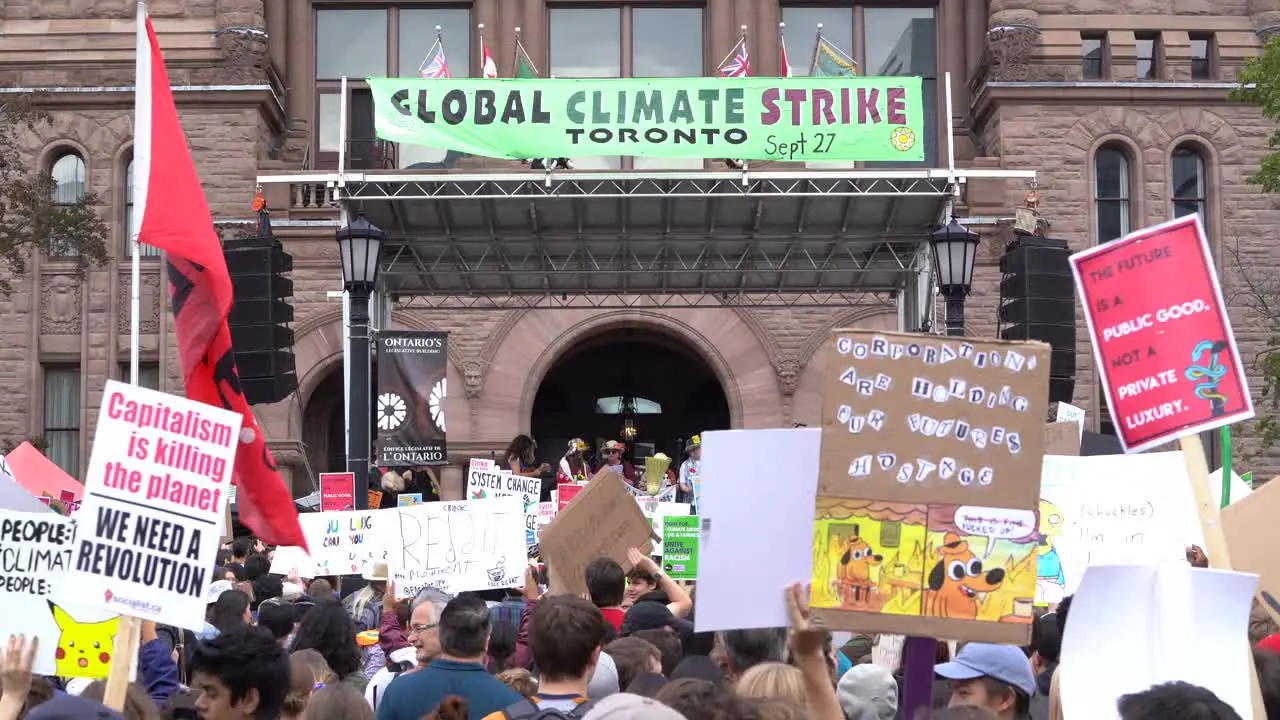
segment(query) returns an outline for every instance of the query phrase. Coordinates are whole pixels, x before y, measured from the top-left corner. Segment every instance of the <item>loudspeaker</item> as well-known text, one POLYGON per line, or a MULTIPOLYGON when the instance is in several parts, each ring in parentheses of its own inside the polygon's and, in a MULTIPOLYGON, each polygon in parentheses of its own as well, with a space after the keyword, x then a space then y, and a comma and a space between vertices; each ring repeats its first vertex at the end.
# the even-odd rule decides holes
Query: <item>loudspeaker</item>
POLYGON ((1008 245, 1000 261, 1001 272, 999 318, 1001 339, 1010 340, 1039 340, 1051 346, 1049 401, 1071 403, 1073 397, 1076 366, 1076 335, 1075 286, 1068 259, 1070 254, 1066 241, 1019 233, 1008 245))
POLYGON ((234 302, 228 320, 242 390, 250 405, 279 402, 296 389, 297 381, 293 351, 294 335, 289 323, 293 321, 293 309, 288 301, 293 296, 293 283, 284 275, 292 270, 292 257, 284 251, 282 244, 271 236, 268 224, 265 235, 224 242, 224 252, 234 292, 234 302))

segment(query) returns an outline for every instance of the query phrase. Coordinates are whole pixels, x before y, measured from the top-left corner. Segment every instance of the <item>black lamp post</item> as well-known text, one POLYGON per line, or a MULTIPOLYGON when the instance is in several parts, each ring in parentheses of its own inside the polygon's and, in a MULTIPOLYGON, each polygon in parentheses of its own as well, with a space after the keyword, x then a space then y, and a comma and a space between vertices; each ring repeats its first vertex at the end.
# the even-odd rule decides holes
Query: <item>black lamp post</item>
POLYGON ((945 312, 946 334, 950 336, 962 336, 964 332, 964 311, 965 299, 971 290, 977 249, 981 236, 962 225, 953 215, 950 222, 930 233, 930 241, 939 290, 945 299, 945 312))
POLYGON ((350 396, 347 400, 349 428, 347 470, 355 475, 355 504, 358 509, 368 509, 368 493, 370 481, 371 423, 370 385, 371 359, 369 330, 370 320, 369 308, 371 294, 375 288, 385 233, 360 216, 345 227, 338 230, 336 236, 339 247, 343 283, 349 299, 349 324, 350 396))

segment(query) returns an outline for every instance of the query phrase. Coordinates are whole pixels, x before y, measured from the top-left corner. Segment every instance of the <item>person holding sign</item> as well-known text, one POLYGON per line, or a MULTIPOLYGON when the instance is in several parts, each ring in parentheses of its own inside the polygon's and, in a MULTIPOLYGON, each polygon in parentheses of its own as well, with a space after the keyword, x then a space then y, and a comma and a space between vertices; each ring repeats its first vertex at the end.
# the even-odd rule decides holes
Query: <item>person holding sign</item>
POLYGON ((680 465, 676 503, 693 503, 692 513, 697 514, 696 503, 698 485, 700 481, 699 472, 701 453, 700 435, 693 435, 687 443, 685 450, 689 457, 680 465))

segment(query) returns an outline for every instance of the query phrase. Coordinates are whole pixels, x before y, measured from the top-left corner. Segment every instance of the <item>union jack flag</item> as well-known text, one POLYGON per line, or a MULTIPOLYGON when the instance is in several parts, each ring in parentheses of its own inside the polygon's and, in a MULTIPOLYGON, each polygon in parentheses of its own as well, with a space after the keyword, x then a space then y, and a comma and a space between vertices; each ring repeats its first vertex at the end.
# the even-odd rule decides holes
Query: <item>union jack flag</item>
POLYGON ((750 77, 750 61, 745 35, 729 54, 719 68, 719 76, 727 78, 750 77))
POLYGON ((438 37, 421 66, 419 71, 422 78, 436 79, 452 77, 448 64, 441 39, 438 37))

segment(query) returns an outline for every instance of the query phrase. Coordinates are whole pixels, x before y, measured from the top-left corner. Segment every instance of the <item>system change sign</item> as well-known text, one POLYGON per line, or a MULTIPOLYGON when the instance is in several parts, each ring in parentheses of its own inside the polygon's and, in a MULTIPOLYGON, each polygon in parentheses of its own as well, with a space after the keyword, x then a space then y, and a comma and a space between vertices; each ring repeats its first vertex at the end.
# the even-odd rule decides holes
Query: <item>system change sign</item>
POLYGON ((1127 452, 1139 452, 1194 433, 1251 418, 1254 409, 1211 255, 1198 216, 1191 216, 1138 231, 1123 238, 1073 255, 1071 261, 1118 438, 1127 452))
POLYGON ((766 78, 731 79, 696 78, 644 79, 475 79, 368 78, 375 100, 377 135, 384 140, 442 148, 474 155, 513 159, 610 155, 757 160, 923 161, 926 126, 921 77, 766 78))

